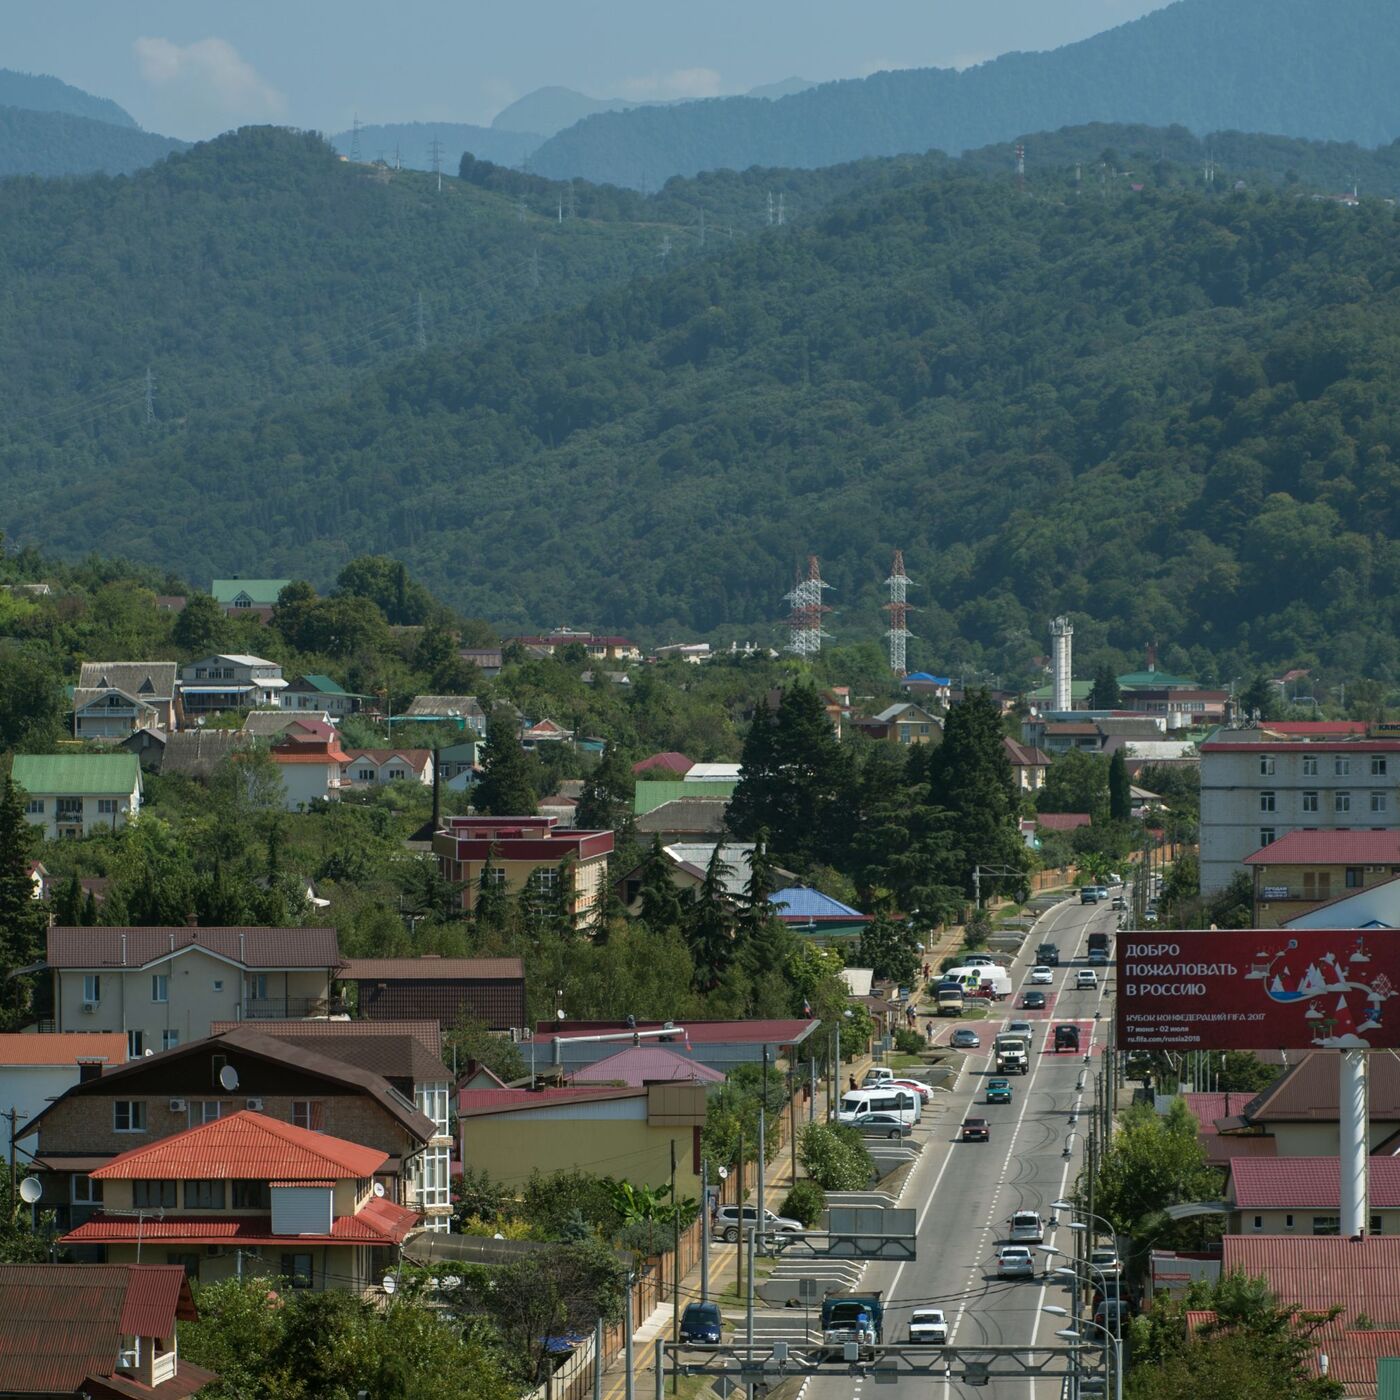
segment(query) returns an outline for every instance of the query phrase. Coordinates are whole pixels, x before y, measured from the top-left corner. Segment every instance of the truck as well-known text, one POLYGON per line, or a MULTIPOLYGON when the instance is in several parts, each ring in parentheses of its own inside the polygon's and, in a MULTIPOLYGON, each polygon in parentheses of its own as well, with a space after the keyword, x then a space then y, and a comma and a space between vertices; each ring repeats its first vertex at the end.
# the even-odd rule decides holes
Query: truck
POLYGON ((1029 1068, 1029 1043, 1027 1037, 1020 1033, 1003 1032, 997 1036, 994 1045, 995 1059, 997 1072, 1002 1075, 1013 1073, 1026 1074, 1029 1068))
POLYGON ((1099 951, 1107 955, 1109 947, 1109 933, 1100 931, 1089 933, 1087 947, 1090 954, 1099 951))
POLYGON ((882 1343, 883 1321, 882 1291, 866 1291, 859 1293, 829 1293, 822 1303, 822 1356, 826 1359, 841 1359, 846 1344, 853 1343, 860 1347, 861 1359, 868 1359, 874 1356, 874 1347, 882 1343))
POLYGON ((965 996, 961 984, 941 985, 936 992, 937 1011, 940 1016, 961 1016, 965 1007, 965 996))
POLYGON ((1049 966, 1058 966, 1060 961, 1060 953, 1057 945, 1051 941, 1037 945, 1035 956, 1035 962, 1040 965, 1049 966))

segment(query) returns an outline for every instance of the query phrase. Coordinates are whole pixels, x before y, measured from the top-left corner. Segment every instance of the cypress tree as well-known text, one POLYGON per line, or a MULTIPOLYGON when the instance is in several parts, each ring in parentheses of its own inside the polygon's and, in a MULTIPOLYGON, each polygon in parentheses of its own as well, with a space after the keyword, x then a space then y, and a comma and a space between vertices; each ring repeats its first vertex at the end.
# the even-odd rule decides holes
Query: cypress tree
POLYGON ((484 748, 483 775, 472 792, 473 807, 479 813, 495 816, 527 816, 536 814, 537 806, 527 758, 521 747, 516 725, 500 707, 492 711, 484 748))
POLYGON ((37 831, 26 819, 24 794, 8 774, 0 791, 0 1028, 13 1031, 23 1024, 31 1002, 31 987, 27 981, 8 974, 37 962, 42 955, 48 913, 42 901, 35 899, 29 862, 37 831))
POLYGON ((1121 749, 1110 758, 1108 777, 1110 816, 1114 822, 1127 822, 1131 819, 1132 811, 1131 785, 1123 753, 1121 749))

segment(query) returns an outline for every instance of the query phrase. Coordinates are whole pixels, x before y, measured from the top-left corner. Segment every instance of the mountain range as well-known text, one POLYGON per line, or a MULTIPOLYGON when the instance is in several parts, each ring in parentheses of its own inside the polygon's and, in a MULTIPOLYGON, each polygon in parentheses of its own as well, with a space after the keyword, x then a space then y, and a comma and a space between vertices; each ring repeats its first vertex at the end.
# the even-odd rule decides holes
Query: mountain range
POLYGON ((1400 93, 1390 77, 1400 65, 1400 23, 1390 0, 1178 0, 1162 9, 1074 44, 1044 53, 1011 53, 969 69, 912 69, 823 84, 773 102, 737 97, 601 113, 556 133, 531 156, 531 170, 550 176, 653 188, 672 175, 724 167, 815 167, 871 156, 939 149, 953 153, 1039 131, 1092 122, 1180 124, 1197 133, 1235 129, 1380 146, 1400 137, 1400 93))

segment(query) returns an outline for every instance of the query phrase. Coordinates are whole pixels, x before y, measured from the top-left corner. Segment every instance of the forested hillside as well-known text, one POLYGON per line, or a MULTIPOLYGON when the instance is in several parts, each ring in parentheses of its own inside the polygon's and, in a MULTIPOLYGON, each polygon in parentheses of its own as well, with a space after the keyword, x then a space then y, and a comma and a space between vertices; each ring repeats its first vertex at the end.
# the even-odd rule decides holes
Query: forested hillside
POLYGON ((143 131, 133 125, 119 125, 57 111, 38 111, 0 105, 0 177, 29 175, 44 177, 102 174, 121 175, 145 168, 173 153, 189 148, 186 142, 143 131))
POLYGON ((585 308, 504 330, 487 343, 408 359, 341 401, 199 433, 159 423, 139 451, 78 442, 6 455, 1 489, 8 533, 74 553, 97 546, 202 576, 242 571, 330 578, 349 553, 394 551, 452 602, 507 627, 571 618, 653 634, 769 635, 796 562, 810 549, 822 556, 838 638, 877 636, 879 584, 898 545, 916 582, 918 658, 1019 672, 1043 647, 1044 618, 1065 608, 1102 621, 1081 633, 1131 652, 1155 638, 1169 666, 1229 678, 1257 659, 1315 656, 1359 673, 1394 675, 1400 607, 1400 457, 1397 216, 1379 201, 1352 208, 1271 191, 1208 195, 1112 182, 1088 195, 954 172, 916 187, 848 201, 819 219, 720 248, 690 267, 595 296, 585 308))
MULTIPOLYGON (((440 167, 447 172, 455 171, 464 152, 507 166, 514 166, 527 157, 545 139, 538 135, 461 123, 406 122, 361 125, 358 134, 359 159, 368 162, 381 160, 390 165, 400 164, 411 169, 426 171, 434 168, 431 152, 434 140, 439 143, 440 167)), ((356 133, 347 129, 330 138, 335 149, 348 158, 354 154, 356 133)))
POLYGON ((128 112, 112 100, 96 96, 48 75, 38 75, 0 68, 0 106, 9 106, 44 112, 58 112, 132 129, 139 129, 138 125, 128 112))
POLYGON ((914 69, 825 84, 772 103, 754 98, 729 98, 598 114, 554 135, 531 156, 531 169, 546 175, 653 188, 672 174, 755 165, 816 167, 870 156, 939 149, 954 153, 1035 131, 1091 122, 1179 123, 1198 133, 1233 129, 1380 145, 1400 137, 1400 95, 1392 76, 1400 65, 1400 24, 1389 0, 1179 0, 1136 21, 1047 53, 1011 53, 968 70, 914 69))

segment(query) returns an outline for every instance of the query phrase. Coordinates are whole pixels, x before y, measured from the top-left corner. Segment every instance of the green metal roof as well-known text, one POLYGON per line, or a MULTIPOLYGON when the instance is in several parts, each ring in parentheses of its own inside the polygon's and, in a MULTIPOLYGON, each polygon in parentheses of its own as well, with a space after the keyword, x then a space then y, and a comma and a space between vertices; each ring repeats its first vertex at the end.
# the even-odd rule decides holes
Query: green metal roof
POLYGON ((213 579, 211 586, 211 594, 220 604, 230 604, 241 594, 246 594, 253 604, 259 606, 271 606, 275 604, 279 593, 291 581, 286 579, 213 579))
POLYGON ((139 764, 136 754, 113 754, 18 755, 13 759, 13 781, 28 793, 82 796, 122 796, 130 794, 139 782, 139 764))
POLYGON ((1179 688, 1192 689, 1198 687, 1198 682, 1192 679, 1175 676, 1159 671, 1142 671, 1118 676, 1117 681, 1120 688, 1129 689, 1179 688))
POLYGON ((323 674, 305 674, 297 678, 318 693, 345 698, 371 698, 360 694, 346 691, 332 678, 323 674))
MULTIPOLYGON (((1092 688, 1092 682, 1085 680, 1071 681, 1071 697, 1072 701, 1086 700, 1092 688)), ((1038 700, 1049 701, 1053 699, 1053 689, 1051 685, 1045 685, 1029 692, 1027 698, 1031 700, 1038 700)))
POLYGON ((638 781, 635 786, 634 805, 634 815, 642 816, 667 802, 684 798, 731 798, 737 785, 737 780, 722 780, 689 782, 682 780, 669 781, 653 780, 649 781, 638 781))

